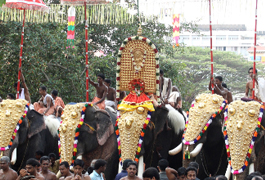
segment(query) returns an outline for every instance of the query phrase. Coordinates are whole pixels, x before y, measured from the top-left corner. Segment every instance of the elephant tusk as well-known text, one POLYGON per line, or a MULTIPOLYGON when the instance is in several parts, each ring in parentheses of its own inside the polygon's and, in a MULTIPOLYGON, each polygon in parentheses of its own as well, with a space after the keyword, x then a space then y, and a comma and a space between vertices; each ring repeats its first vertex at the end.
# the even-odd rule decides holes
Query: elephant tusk
POLYGON ((199 143, 195 148, 190 154, 191 157, 196 157, 199 153, 201 150, 203 146, 203 143, 199 143))
POLYGON ((142 155, 139 159, 138 170, 138 177, 142 178, 142 177, 144 170, 144 166, 143 157, 142 155))
POLYGON ((180 151, 181 153, 182 147, 182 143, 180 143, 177 147, 169 151, 169 155, 175 155, 179 153, 180 151))
POLYGON ((231 170, 230 165, 228 162, 227 169, 225 175, 227 178, 228 179, 230 179, 231 174, 231 170))
POLYGON ((11 164, 13 164, 13 166, 16 162, 17 158, 17 148, 15 148, 12 153, 11 158, 11 164))
POLYGON ((61 176, 61 174, 60 169, 56 175, 56 177, 58 180, 61 176))
POLYGON ((254 163, 251 163, 249 166, 249 174, 253 173, 255 171, 254 168, 254 163))
POLYGON ((120 161, 119 164, 118 173, 122 172, 122 169, 123 171, 120 161))
POLYGON ((77 159, 82 160, 82 155, 79 155, 77 158, 77 159))

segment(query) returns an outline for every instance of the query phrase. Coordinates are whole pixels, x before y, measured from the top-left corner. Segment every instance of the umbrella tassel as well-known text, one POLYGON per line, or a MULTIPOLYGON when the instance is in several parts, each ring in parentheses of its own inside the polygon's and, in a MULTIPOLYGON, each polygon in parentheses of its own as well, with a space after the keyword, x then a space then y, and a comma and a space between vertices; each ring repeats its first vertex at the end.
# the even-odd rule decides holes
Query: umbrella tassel
POLYGON ((67 40, 67 47, 65 48, 70 48, 72 44, 73 49, 74 48, 74 44, 75 28, 75 9, 72 5, 68 10, 68 25, 67 40))

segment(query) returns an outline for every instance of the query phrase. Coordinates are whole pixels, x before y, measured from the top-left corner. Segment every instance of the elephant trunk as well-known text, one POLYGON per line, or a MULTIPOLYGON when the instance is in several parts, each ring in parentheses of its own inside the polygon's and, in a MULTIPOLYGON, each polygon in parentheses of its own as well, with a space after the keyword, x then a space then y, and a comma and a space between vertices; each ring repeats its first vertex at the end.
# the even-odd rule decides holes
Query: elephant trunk
MULTIPOLYGON (((182 165, 183 163, 183 167, 187 168, 190 162, 192 162, 194 158, 190 158, 190 159, 185 158, 185 160, 183 157, 182 165)), ((184 154, 186 150, 191 151, 193 151, 195 149, 195 145, 184 145, 183 148, 183 152, 184 154)))

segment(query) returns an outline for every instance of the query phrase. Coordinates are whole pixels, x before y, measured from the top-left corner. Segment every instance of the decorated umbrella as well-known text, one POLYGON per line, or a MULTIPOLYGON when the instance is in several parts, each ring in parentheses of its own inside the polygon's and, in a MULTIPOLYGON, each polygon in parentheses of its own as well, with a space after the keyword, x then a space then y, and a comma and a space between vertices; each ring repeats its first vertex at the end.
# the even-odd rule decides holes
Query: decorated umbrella
POLYGON ((6 4, 2 6, 4 7, 2 8, 14 8, 23 10, 23 22, 21 36, 21 43, 20 47, 19 64, 18 78, 17 89, 17 99, 19 98, 20 82, 21 71, 22 63, 23 42, 24 37, 24 33, 25 15, 25 11, 26 9, 33 10, 48 11, 48 8, 45 3, 41 0, 6 0, 6 4))
MULTIPOLYGON (((85 8, 84 12, 85 10, 85 31, 86 49, 86 102, 90 101, 89 100, 89 90, 88 73, 89 75, 88 66, 88 34, 87 36, 88 27, 86 11, 86 5, 87 3, 92 4, 106 3, 106 0, 61 0, 61 4, 74 5, 84 5, 85 8)), ((68 26, 69 24, 72 25, 73 23, 73 21, 69 20, 74 18, 68 18, 68 26)), ((74 11, 73 8, 74 7, 70 7, 72 12, 74 11)), ((72 17, 75 15, 71 14, 72 17)), ((68 36, 70 33, 71 32, 68 32, 68 36)), ((69 37, 68 40, 69 42, 69 37)), ((73 43, 73 38, 72 41, 73 43)), ((73 35, 72 37, 74 37, 73 35)), ((68 29, 69 31, 69 28, 68 29)))
MULTIPOLYGON (((253 77, 255 77, 256 71, 256 42, 257 26, 257 8, 258 0, 256 0, 255 16, 255 27, 254 42, 254 53, 253 68, 253 77)), ((253 85, 252 98, 255 99, 255 78, 253 78, 253 85)))

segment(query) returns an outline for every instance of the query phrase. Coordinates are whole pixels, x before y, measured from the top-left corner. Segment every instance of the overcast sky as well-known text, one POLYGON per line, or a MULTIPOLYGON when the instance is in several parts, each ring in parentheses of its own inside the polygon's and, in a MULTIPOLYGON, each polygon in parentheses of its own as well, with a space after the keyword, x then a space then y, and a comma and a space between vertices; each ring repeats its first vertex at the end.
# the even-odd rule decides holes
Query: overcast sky
MULTIPOLYGON (((162 17, 164 17, 163 21, 166 23, 172 23, 171 16, 170 14, 175 13, 181 13, 180 21, 184 19, 187 21, 197 21, 198 24, 209 24, 209 0, 140 0, 140 11, 145 13, 147 15, 157 15, 161 14, 161 9, 167 9, 168 15, 162 17)), ((212 0, 212 18, 213 24, 246 24, 248 30, 254 30, 255 20, 255 10, 256 0, 212 0)), ((258 5, 258 20, 257 31, 265 31, 265 0, 259 0, 258 5)))

